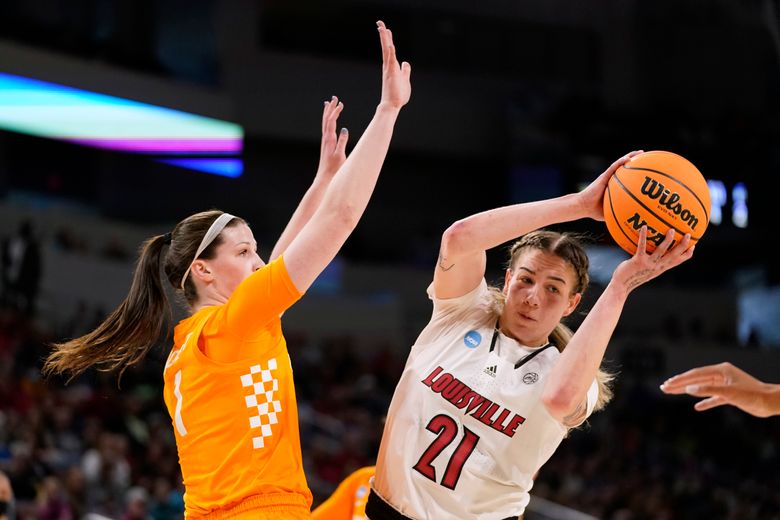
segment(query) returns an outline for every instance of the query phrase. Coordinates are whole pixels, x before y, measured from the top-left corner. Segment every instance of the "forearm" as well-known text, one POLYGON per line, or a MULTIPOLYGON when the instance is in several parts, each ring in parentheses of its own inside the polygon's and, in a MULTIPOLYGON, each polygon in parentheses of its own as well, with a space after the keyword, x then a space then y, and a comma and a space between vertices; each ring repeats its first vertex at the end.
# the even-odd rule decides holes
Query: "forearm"
POLYGON ((502 207, 475 214, 453 224, 445 233, 442 246, 447 257, 451 258, 491 249, 527 233, 553 224, 576 220, 586 216, 574 193, 556 198, 502 207))
POLYGON ((394 125, 399 113, 399 109, 385 106, 380 104, 372 120, 349 156, 327 189, 317 212, 325 218, 336 218, 347 221, 354 227, 365 209, 377 180, 392 137, 394 125))
POLYGON ((622 286, 614 281, 607 287, 560 356, 548 377, 543 396, 543 401, 552 415, 562 418, 569 413, 581 403, 598 372, 608 344, 617 324, 626 300, 627 292, 622 286))
POLYGON ((318 174, 300 202, 294 213, 274 247, 270 259, 272 260, 283 254, 287 247, 310 219, 319 206, 330 183, 331 177, 326 178, 318 174))

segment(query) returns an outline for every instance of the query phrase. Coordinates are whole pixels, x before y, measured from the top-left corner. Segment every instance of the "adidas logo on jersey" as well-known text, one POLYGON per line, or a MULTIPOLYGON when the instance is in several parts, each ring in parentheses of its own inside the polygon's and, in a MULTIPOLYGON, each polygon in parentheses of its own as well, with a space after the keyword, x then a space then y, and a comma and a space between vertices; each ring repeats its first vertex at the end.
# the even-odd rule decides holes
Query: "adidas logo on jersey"
POLYGON ((492 366, 486 367, 483 372, 492 377, 496 377, 497 369, 497 364, 492 366))

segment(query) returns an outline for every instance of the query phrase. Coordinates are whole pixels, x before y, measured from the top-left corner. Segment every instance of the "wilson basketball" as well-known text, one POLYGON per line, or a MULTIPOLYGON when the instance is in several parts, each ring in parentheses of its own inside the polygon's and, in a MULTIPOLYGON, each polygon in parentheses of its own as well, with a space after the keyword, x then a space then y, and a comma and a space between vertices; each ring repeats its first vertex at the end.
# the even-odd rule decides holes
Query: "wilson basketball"
POLYGON ((675 245, 688 232, 691 236, 691 245, 696 244, 702 237, 708 225, 710 216, 710 197, 706 180, 696 167, 682 156, 666 151, 649 151, 635 156, 617 170, 608 183, 603 200, 605 221, 610 234, 618 245, 632 255, 636 252, 639 232, 643 225, 648 225, 647 251, 651 252, 664 240, 666 232, 672 227, 675 231, 675 245))

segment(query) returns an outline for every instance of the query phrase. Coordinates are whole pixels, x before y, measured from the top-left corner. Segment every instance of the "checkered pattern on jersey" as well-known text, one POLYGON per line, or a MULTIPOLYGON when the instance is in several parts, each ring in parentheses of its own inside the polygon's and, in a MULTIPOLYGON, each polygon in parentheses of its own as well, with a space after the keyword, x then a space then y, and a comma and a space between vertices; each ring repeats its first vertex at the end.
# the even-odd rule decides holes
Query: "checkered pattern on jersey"
POLYGON ((272 435, 271 425, 278 423, 277 413, 281 412, 281 402, 273 398, 279 387, 278 379, 273 377, 272 373, 277 367, 276 359, 272 358, 268 362, 267 368, 263 368, 260 364, 251 366, 249 373, 241 376, 242 387, 252 389, 252 394, 245 396, 246 405, 250 410, 249 424, 251 429, 258 429, 257 434, 252 440, 254 449, 264 448, 264 439, 272 435))

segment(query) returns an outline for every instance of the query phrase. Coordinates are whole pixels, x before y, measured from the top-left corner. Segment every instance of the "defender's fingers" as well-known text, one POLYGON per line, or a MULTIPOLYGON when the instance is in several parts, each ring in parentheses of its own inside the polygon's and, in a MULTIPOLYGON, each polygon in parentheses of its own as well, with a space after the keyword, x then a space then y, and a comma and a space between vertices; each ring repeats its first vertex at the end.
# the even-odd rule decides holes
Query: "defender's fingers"
POLYGON ((714 396, 707 399, 697 402, 693 407, 698 411, 705 411, 723 405, 728 404, 726 400, 718 396, 714 396))
POLYGON ((660 386, 664 392, 677 394, 684 393, 688 393, 686 388, 692 385, 724 385, 728 383, 727 378, 721 371, 714 367, 707 367, 696 368, 669 378, 660 386))
POLYGON ((342 154, 346 155, 346 147, 349 135, 347 128, 342 128, 339 134, 337 143, 335 148, 334 153, 338 154, 342 154))
POLYGON ((667 382, 672 382, 688 378, 703 377, 710 377, 718 375, 718 376, 722 375, 720 365, 714 364, 694 368, 673 376, 667 379, 667 382))
POLYGON ((693 396, 701 397, 720 396, 726 398, 730 398, 739 395, 740 389, 732 385, 727 383, 723 384, 690 384, 686 386, 686 393, 693 396))
POLYGON ((396 71, 399 67, 399 65, 396 56, 395 46, 391 43, 385 50, 383 57, 384 66, 389 68, 389 70, 396 71))
POLYGON ((335 124, 341 112, 343 111, 344 105, 342 102, 338 102, 335 106, 330 112, 328 121, 330 127, 330 123, 335 124))
POLYGON ((395 49, 393 43, 392 31, 385 26, 383 22, 379 21, 377 23, 380 36, 380 41, 383 53, 383 62, 385 66, 390 66, 394 65, 397 66, 397 62, 395 54, 395 49))
POLYGON ((709 375, 697 375, 676 379, 668 380, 661 385, 662 390, 667 393, 686 393, 686 387, 693 385, 712 384, 717 382, 722 383, 724 382, 721 377, 709 375))
POLYGON ((377 22, 377 26, 380 38, 380 43, 384 53, 388 46, 392 45, 392 35, 381 20, 377 22))
POLYGON ((339 104, 338 97, 334 95, 330 100, 324 102, 324 106, 322 120, 322 130, 324 134, 326 127, 329 118, 333 111, 339 104))

